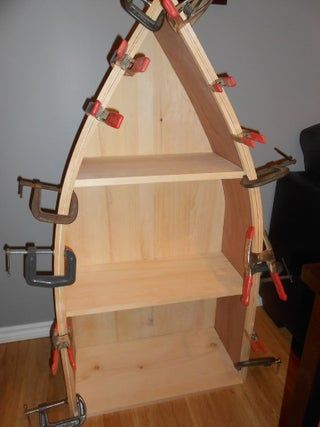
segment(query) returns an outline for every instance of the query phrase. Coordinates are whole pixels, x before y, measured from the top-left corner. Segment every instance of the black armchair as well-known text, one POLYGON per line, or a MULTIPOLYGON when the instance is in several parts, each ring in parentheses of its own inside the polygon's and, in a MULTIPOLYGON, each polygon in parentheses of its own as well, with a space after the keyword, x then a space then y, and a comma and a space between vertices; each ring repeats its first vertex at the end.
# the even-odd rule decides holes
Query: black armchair
POLYGON ((300 143, 304 154, 305 172, 293 172, 277 182, 269 234, 277 260, 284 259, 293 278, 293 284, 288 280, 284 280, 284 286, 288 296, 288 302, 283 302, 278 299, 273 287, 266 283, 261 283, 260 292, 264 308, 278 326, 286 326, 293 335, 294 346, 297 354, 301 353, 308 324, 314 296, 301 279, 301 269, 303 264, 320 261, 320 123, 302 131, 300 135, 300 143))

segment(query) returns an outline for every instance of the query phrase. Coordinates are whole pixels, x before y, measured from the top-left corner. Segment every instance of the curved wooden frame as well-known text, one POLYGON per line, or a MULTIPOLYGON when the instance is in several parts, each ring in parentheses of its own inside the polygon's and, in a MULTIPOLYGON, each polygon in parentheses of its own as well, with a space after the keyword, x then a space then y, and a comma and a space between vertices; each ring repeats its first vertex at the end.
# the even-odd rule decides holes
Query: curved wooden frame
MULTIPOLYGON (((249 148, 234 141, 232 135, 241 134, 241 127, 225 92, 221 93, 213 93, 209 88, 216 79, 217 75, 193 31, 190 25, 184 26, 179 33, 174 33, 167 23, 156 35, 157 39, 170 61, 185 89, 196 111, 214 152, 240 166, 251 180, 257 178, 249 148), (220 134, 216 135, 215 119, 224 124, 224 127, 218 126, 220 134)), ((249 225, 253 225, 256 232, 252 250, 259 252, 262 248, 263 227, 261 197, 259 189, 244 190, 239 184, 239 180, 227 180, 223 182, 226 205, 222 250, 224 254, 242 276, 242 256, 245 231, 249 225)), ((238 297, 220 298, 217 305, 216 320, 216 329, 230 356, 234 362, 248 355, 249 344, 245 338, 244 330, 252 331, 255 312, 255 297, 258 289, 255 285, 255 295, 252 295, 250 306, 246 309, 240 305, 238 297), (229 313, 228 319, 225 313, 229 313)), ((67 214, 75 183, 85 151, 87 142, 95 131, 98 122, 90 115, 85 121, 71 155, 64 179, 58 210, 59 214, 67 214)), ((99 93, 97 98, 103 106, 107 105, 124 73, 120 67, 114 66, 99 93)), ((55 225, 55 274, 60 275, 64 272, 65 225, 55 225)), ((61 351, 68 398, 72 412, 76 412, 74 374, 69 364, 66 350, 61 351)), ((55 306, 59 335, 67 334, 67 322, 64 301, 64 288, 55 289, 55 306)), ((141 25, 137 25, 129 40, 128 47, 128 54, 134 57, 149 31, 141 25)), ((154 1, 148 11, 149 15, 154 18, 158 15, 161 9, 160 1, 154 1)), ((257 276, 254 281, 259 282, 257 276)))

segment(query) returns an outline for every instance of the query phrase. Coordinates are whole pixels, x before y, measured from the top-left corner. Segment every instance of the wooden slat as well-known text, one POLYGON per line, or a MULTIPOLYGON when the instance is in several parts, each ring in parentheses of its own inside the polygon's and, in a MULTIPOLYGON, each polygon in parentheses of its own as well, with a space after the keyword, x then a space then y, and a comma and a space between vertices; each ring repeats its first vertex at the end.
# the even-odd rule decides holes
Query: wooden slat
POLYGON ((223 255, 219 254, 191 258, 132 262, 89 266, 84 270, 80 270, 77 275, 77 280, 74 286, 65 289, 67 316, 73 316, 153 306, 212 298, 217 298, 229 295, 240 295, 242 284, 240 276, 223 255))
POLYGON ((193 154, 161 155, 137 156, 105 157, 97 157, 84 159, 81 166, 75 185, 75 187, 109 186, 116 185, 137 184, 161 182, 194 181, 216 179, 229 179, 238 178, 243 176, 243 171, 237 166, 217 155, 213 153, 197 153, 193 154))
POLYGON ((109 412, 122 408, 130 407, 144 403, 164 400, 172 397, 241 383, 241 377, 236 371, 215 331, 211 328, 206 330, 151 338, 97 347, 88 347, 77 352, 77 359, 79 367, 76 376, 77 391, 85 398, 90 416, 97 414, 109 412))

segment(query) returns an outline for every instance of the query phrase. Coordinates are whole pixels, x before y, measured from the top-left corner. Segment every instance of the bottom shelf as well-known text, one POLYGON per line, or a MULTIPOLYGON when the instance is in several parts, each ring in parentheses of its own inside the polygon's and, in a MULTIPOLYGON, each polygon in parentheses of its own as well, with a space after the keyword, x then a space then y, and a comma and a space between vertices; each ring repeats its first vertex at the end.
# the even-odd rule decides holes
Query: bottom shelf
POLYGON ((243 378, 235 369, 214 328, 203 330, 155 337, 107 345, 78 349, 77 357, 76 392, 83 396, 87 404, 89 416, 96 415, 194 393, 241 383, 243 378))

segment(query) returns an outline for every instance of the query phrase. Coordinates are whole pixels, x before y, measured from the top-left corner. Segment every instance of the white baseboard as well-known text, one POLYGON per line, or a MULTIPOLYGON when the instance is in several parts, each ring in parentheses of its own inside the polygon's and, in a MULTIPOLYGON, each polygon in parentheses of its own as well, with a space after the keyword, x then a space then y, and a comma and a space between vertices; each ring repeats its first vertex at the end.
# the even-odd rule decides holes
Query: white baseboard
POLYGON ((7 343, 16 341, 20 341, 39 338, 45 337, 49 337, 50 333, 50 329, 53 321, 46 321, 48 322, 43 322, 27 324, 11 326, 7 327, 0 327, 0 343, 7 343))

